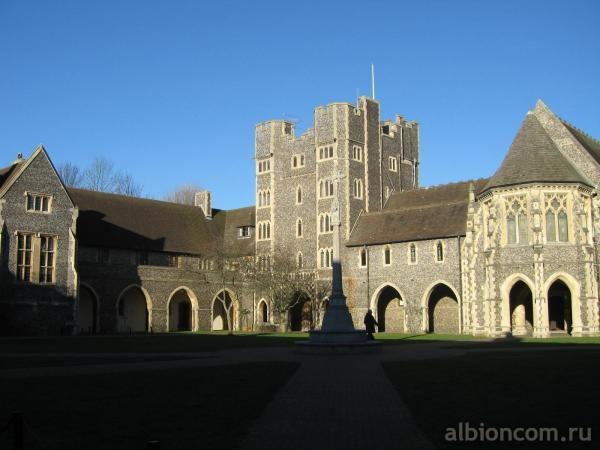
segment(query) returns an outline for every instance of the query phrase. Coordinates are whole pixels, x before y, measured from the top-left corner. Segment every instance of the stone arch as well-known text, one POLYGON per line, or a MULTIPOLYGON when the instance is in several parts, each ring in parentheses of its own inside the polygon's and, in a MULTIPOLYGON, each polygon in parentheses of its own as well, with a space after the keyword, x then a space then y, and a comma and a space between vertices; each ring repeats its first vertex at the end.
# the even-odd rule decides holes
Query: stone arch
POLYGON ((430 285, 426 290, 422 300, 423 318, 423 328, 425 332, 434 333, 459 334, 461 330, 460 297, 456 289, 449 283, 443 280, 438 280, 430 285))
POLYGON ((225 288, 218 291, 213 298, 211 305, 211 327, 212 331, 227 330, 232 331, 237 329, 238 302, 237 297, 233 291, 227 288, 225 288), (223 303, 230 309, 230 314, 229 316, 223 303), (229 323, 229 319, 231 319, 231 324, 229 323))
MULTIPOLYGON (((515 284, 521 282, 528 287, 532 297, 532 306, 533 304, 533 294, 535 291, 535 284, 530 278, 523 274, 519 273, 516 273, 509 276, 502 284, 500 288, 501 298, 501 325, 503 333, 510 334, 514 334, 513 325, 513 317, 514 309, 511 305, 511 291, 515 284)), ((526 308, 521 308, 521 311, 517 311, 518 319, 523 319, 518 327, 517 333, 526 333, 526 319, 526 308)))
POLYGON ((167 331, 197 331, 197 318, 199 307, 198 301, 196 296, 192 290, 186 286, 180 286, 173 290, 169 295, 167 305, 167 331))
POLYGON ((268 302, 263 298, 259 301, 257 310, 258 316, 257 314, 258 320, 259 318, 258 323, 263 324, 268 323, 270 322, 269 307, 268 302))
POLYGON ((99 296, 93 287, 86 283, 80 282, 78 301, 78 322, 79 332, 82 334, 96 334, 99 330, 99 319, 100 301, 99 296))
POLYGON ((131 284, 124 288, 117 297, 117 327, 119 332, 147 332, 151 330, 152 326, 152 302, 147 290, 137 284, 131 284))
POLYGON ((289 309, 288 316, 290 331, 307 331, 313 328, 313 319, 312 302, 309 296, 302 293, 296 293, 295 295, 296 301, 293 306, 289 309))
POLYGON ((557 272, 548 277, 544 285, 544 291, 546 294, 548 302, 548 311, 543 311, 550 320, 550 311, 551 307, 550 290, 557 281, 562 282, 568 290, 571 316, 569 333, 580 332, 582 328, 581 315, 580 290, 580 284, 574 277, 564 272, 557 272))
POLYGON ((406 303, 404 298, 398 289, 391 283, 385 283, 376 290, 372 299, 372 305, 371 310, 375 312, 379 332, 405 332, 406 313, 405 308, 406 303))

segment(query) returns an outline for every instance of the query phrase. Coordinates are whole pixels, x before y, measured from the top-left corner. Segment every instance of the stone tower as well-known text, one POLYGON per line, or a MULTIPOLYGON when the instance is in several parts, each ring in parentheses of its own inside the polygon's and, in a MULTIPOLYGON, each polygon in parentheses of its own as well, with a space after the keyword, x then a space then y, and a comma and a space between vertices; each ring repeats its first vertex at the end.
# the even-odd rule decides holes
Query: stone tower
POLYGON ((259 259, 266 258, 278 249, 286 249, 286 255, 293 257, 300 268, 307 270, 319 270, 322 277, 330 277, 333 250, 332 234, 333 228, 330 215, 335 185, 331 179, 334 172, 341 171, 343 178, 339 185, 340 193, 341 235, 344 242, 361 212, 380 211, 390 193, 418 187, 418 164, 419 156, 418 123, 406 121, 399 116, 393 121, 380 122, 380 103, 367 97, 361 97, 356 105, 345 103, 333 103, 315 108, 313 126, 296 138, 293 123, 283 120, 272 120, 256 125, 255 147, 256 169, 256 253, 259 259))

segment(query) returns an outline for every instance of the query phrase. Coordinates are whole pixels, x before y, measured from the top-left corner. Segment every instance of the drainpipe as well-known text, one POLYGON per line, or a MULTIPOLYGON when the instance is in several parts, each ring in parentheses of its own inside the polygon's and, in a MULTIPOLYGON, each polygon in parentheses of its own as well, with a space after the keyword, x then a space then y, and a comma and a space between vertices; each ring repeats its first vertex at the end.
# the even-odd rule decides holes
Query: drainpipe
POLYGON ((371 308, 370 307, 370 261, 368 248, 365 244, 363 248, 364 252, 365 250, 367 267, 366 266, 367 272, 367 309, 371 308))
POLYGON ((460 297, 459 308, 459 333, 463 335, 463 301, 462 268, 462 259, 460 241, 460 235, 457 235, 458 263, 459 261, 459 279, 458 288, 460 297))

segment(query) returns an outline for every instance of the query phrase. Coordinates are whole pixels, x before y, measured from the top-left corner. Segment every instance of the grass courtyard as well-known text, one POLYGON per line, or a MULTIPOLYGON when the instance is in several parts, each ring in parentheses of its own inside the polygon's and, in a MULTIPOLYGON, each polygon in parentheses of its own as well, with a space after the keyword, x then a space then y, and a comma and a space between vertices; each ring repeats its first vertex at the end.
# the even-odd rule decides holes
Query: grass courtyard
MULTIPOLYGON (((260 363, 226 366, 96 375, 30 378, 0 382, 0 431, 14 412, 21 411, 25 418, 25 449, 98 450, 102 449, 119 450, 144 449, 148 440, 160 440, 162 450, 173 450, 198 448, 225 449, 234 448, 249 426, 298 367, 296 363, 260 363)), ((0 435, 0 448, 12 448, 10 430, 0 435)))
POLYGON ((597 448, 598 418, 597 411, 600 394, 598 387, 598 374, 600 370, 600 348, 593 349, 587 347, 573 351, 561 348, 541 351, 478 351, 455 357, 407 362, 403 361, 384 363, 386 373, 411 411, 419 426, 439 448, 526 448, 597 448), (490 442, 448 443, 444 439, 448 427, 456 427, 459 422, 467 422, 476 427, 483 423, 488 427, 557 427, 561 433, 571 427, 592 427, 592 442, 546 443, 494 443, 490 442))
MULTIPOLYGON (((240 443, 256 419, 301 365, 312 361, 298 358, 290 350, 283 362, 259 362, 207 367, 150 369, 143 371, 96 374, 19 378, 8 378, 0 381, 0 448, 10 448, 11 429, 1 431, 14 411, 22 412, 26 420, 26 448, 69 449, 124 449, 143 448, 149 439, 162 441, 162 449, 233 448, 240 443)), ((466 421, 474 425, 525 427, 557 427, 561 432, 569 427, 595 427, 599 394, 597 379, 600 368, 600 338, 505 339, 493 340, 457 335, 377 334, 376 338, 384 343, 384 351, 401 357, 406 352, 420 352, 418 344, 446 351, 448 355, 436 359, 384 362, 384 370, 421 429, 440 448, 506 448, 506 444, 490 443, 451 444, 444 441, 445 429, 466 421), (467 352, 455 357, 457 348, 467 352)), ((232 336, 225 333, 175 333, 171 334, 16 338, 0 338, 0 378, 3 370, 40 368, 52 372, 52 366, 73 366, 214 358, 222 351, 278 347, 287 353, 296 341, 309 338, 307 333, 236 333, 232 336)), ((555 448, 595 448, 588 443, 560 443, 555 448)), ((533 448, 552 448, 551 444, 543 443, 533 448)), ((530 444, 516 445, 510 448, 532 448, 530 444)), ((371 364, 380 364, 379 360, 371 359, 371 364)))

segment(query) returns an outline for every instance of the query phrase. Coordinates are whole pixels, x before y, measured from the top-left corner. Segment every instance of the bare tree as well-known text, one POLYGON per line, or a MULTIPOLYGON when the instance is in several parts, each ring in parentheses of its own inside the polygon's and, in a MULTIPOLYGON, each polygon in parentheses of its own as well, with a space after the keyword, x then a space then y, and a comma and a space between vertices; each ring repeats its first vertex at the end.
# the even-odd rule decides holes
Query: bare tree
POLYGON ((164 196, 164 200, 175 203, 187 204, 193 206, 195 203, 195 193, 201 191, 202 189, 201 187, 195 184, 191 183, 186 183, 188 184, 183 184, 178 187, 172 192, 168 193, 164 196))
POLYGON ((131 174, 124 172, 119 172, 113 176, 114 192, 118 194, 134 197, 138 197, 142 194, 143 188, 141 184, 136 182, 133 178, 131 174))
POLYGON ((287 321, 288 311, 300 302, 315 295, 319 295, 326 285, 318 280, 316 272, 299 270, 293 257, 284 253, 276 252, 267 259, 260 259, 265 257, 259 257, 257 268, 254 274, 254 280, 258 288, 268 294, 271 300, 271 306, 280 321, 287 329, 287 321))
POLYGON ((68 187, 72 187, 76 188, 81 186, 83 182, 83 174, 78 166, 69 162, 64 162, 58 166, 57 170, 58 174, 62 181, 64 185, 68 187))
POLYGON ((110 192, 114 191, 114 163, 104 158, 95 158, 91 165, 84 173, 84 181, 85 187, 93 191, 110 192))

